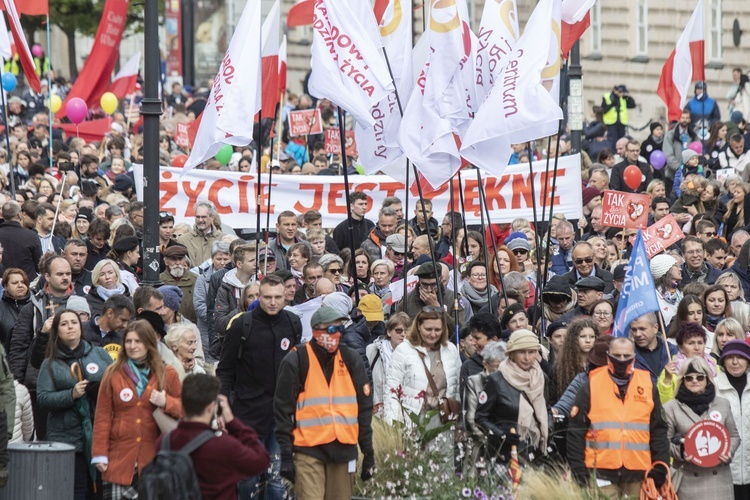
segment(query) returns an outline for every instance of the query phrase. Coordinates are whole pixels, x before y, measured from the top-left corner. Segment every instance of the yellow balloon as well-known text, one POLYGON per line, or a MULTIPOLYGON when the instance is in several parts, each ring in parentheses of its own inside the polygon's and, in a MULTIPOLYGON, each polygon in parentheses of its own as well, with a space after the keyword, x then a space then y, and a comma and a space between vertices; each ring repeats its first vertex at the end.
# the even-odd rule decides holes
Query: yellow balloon
POLYGON ((117 109, 119 103, 117 98, 114 94, 110 92, 106 92, 101 96, 100 101, 100 105, 101 107, 107 115, 112 115, 117 109))
POLYGON ((62 104, 62 100, 58 95, 54 94, 52 94, 49 103, 49 107, 52 112, 53 113, 57 113, 61 108, 62 104))

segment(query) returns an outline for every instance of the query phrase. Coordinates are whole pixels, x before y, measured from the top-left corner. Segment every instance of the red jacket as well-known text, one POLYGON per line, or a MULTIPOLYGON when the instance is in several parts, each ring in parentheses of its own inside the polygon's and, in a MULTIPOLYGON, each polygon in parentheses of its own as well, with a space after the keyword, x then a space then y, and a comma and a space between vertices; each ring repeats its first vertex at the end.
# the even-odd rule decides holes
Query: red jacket
MULTIPOLYGON (((252 428, 244 424, 238 418, 234 418, 226 427, 228 432, 209 441, 191 454, 192 461, 204 500, 237 500, 237 483, 242 479, 260 474, 266 470, 269 464, 269 458, 265 448, 252 428)), ((205 430, 212 430, 210 426, 203 423, 181 421, 178 426, 170 435, 170 449, 175 450, 182 449, 189 441, 205 430)), ((162 435, 156 442, 157 450, 161 447, 162 435)))
MULTIPOLYGON (((122 485, 131 485, 134 469, 137 461, 139 475, 156 454, 155 444, 160 432, 152 415, 156 408, 149 400, 151 394, 157 384, 156 377, 152 373, 147 387, 139 399, 136 390, 136 384, 122 371, 113 372, 108 384, 102 383, 99 390, 93 433, 93 446, 92 457, 104 456, 108 458, 108 468, 103 474, 104 481, 122 485)), ((165 377, 166 401, 165 413, 175 418, 182 418, 181 396, 181 383, 176 371, 167 364, 165 377)), ((106 372, 108 373, 113 369, 112 365, 106 372)))

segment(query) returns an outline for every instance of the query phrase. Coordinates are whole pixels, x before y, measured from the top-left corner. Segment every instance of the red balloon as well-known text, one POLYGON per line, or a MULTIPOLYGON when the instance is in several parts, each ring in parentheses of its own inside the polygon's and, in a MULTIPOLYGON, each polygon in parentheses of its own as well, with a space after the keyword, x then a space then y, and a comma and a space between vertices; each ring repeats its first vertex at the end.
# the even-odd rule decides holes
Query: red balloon
POLYGON ((625 170, 623 174, 623 178, 625 183, 629 188, 633 190, 637 190, 642 182, 642 173, 638 167, 634 165, 629 165, 625 170))
POLYGON ((183 168, 189 157, 185 154, 179 154, 174 157, 173 162, 173 166, 183 168))

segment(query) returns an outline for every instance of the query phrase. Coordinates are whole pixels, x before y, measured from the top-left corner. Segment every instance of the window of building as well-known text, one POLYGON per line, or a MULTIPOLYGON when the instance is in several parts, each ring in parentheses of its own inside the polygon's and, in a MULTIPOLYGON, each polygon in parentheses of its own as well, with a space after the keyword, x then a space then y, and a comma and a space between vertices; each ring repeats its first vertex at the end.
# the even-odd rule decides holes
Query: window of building
POLYGON ((601 29, 602 25, 601 20, 601 4, 597 1, 592 7, 590 11, 590 25, 591 47, 591 53, 600 54, 602 50, 602 34, 601 29))
POLYGON ((709 60, 713 62, 721 62, 723 54, 722 41, 722 0, 710 0, 710 20, 709 24, 710 28, 709 39, 709 60))
POLYGON ((635 48, 636 56, 643 57, 648 57, 648 0, 636 0, 636 46, 635 48))

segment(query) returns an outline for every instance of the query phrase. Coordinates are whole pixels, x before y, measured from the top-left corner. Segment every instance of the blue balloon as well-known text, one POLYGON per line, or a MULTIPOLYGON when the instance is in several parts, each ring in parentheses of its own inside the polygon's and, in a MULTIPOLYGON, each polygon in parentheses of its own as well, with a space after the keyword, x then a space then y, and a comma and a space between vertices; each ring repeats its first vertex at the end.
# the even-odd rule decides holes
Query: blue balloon
POLYGON ((15 75, 9 72, 3 73, 1 78, 2 82, 2 88, 7 92, 12 92, 16 88, 17 82, 15 75))

